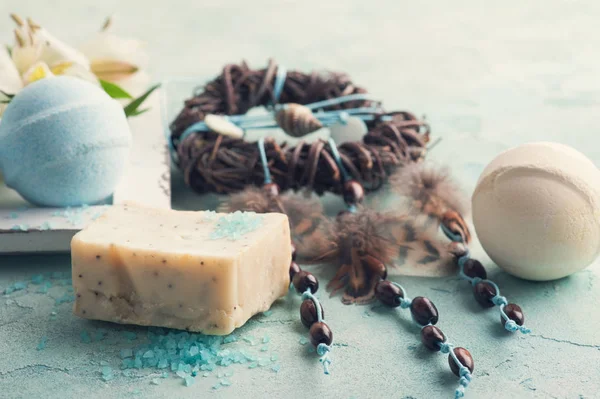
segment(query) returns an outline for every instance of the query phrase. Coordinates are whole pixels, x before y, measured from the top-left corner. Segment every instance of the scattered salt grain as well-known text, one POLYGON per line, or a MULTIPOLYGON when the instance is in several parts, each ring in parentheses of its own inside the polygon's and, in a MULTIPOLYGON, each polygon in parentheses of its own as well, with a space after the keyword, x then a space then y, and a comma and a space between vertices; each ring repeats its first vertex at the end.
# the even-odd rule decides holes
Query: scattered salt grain
POLYGON ((160 380, 158 378, 154 378, 151 380, 151 384, 155 385, 159 385, 160 384, 160 380))
POLYGON ((40 351, 45 349, 46 347, 47 339, 49 339, 45 336, 43 336, 37 346, 37 350, 40 351))
POLYGON ((276 372, 276 373, 280 371, 281 367, 281 365, 277 364, 275 366, 274 364, 271 368, 272 371, 276 372))
POLYGON ((299 339, 299 343, 302 345, 306 345, 309 341, 306 337, 302 337, 299 339))

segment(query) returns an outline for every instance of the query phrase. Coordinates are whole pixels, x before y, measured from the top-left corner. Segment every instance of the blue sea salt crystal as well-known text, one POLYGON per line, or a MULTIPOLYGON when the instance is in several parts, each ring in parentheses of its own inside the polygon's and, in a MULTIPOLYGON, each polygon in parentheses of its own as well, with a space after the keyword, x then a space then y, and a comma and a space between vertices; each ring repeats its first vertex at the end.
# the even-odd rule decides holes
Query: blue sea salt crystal
POLYGON ((128 331, 124 331, 123 334, 125 338, 131 341, 131 340, 135 340, 137 338, 137 334, 133 332, 128 331))
POLYGON ((219 217, 212 232, 209 237, 213 240, 224 238, 234 241, 239 239, 246 234, 255 230, 261 226, 264 217, 253 212, 243 212, 237 211, 220 217, 219 217))
POLYGON ((31 279, 31 283, 36 284, 41 284, 44 280, 44 276, 41 274, 40 274, 33 276, 31 279))
POLYGON ((262 313, 262 314, 267 317, 271 316, 273 313, 273 311, 272 310, 268 310, 262 313))
POLYGON ((302 337, 299 339, 299 343, 302 345, 306 345, 309 341, 306 337, 302 337))
POLYGON ((210 375, 210 373, 208 372, 206 372, 201 375, 204 377, 209 377, 210 375))
POLYGON ((189 351, 190 356, 196 356, 199 352, 199 350, 197 346, 192 346, 189 351))
POLYGON ((48 292, 49 288, 53 287, 52 286, 52 282, 45 280, 40 286, 36 292, 38 293, 42 293, 44 294, 48 292))
POLYGON ((102 378, 105 381, 109 381, 113 379, 114 377, 112 369, 110 366, 103 366, 101 370, 102 378))
POLYGON ((281 365, 277 364, 271 367, 271 370, 277 373, 281 369, 281 365))
POLYGON ((179 370, 181 371, 177 371, 176 374, 178 376, 181 378, 185 378, 187 377, 187 373, 183 372, 185 371, 179 370))
POLYGON ((161 378, 165 378, 164 379, 168 378, 168 374, 167 372, 163 372, 161 376, 161 378))
POLYGON ((270 358, 271 362, 272 360, 273 362, 278 360, 278 355, 276 354, 272 354, 270 358))
POLYGON ((231 382, 227 379, 222 379, 219 381, 222 386, 230 386, 231 384, 231 382))
POLYGON ((120 357, 123 359, 128 358, 133 356, 133 351, 130 349, 121 349, 120 353, 120 357))
POLYGON ((184 384, 187 388, 188 387, 194 384, 195 380, 195 378, 190 376, 188 376, 184 378, 184 384))
POLYGON ((154 356, 154 352, 151 350, 146 351, 143 355, 143 358, 153 358, 154 356))
POLYGON ((38 351, 43 350, 45 349, 47 341, 48 338, 45 336, 43 336, 38 344, 37 349, 38 351))
POLYGON ((248 367, 249 369, 253 369, 257 367, 258 367, 258 363, 254 362, 253 362, 251 363, 250 363, 248 367))
POLYGON ((268 351, 268 346, 264 345, 265 346, 262 346, 260 350, 261 352, 265 352, 268 351))
POLYGON ((42 223, 40 227, 40 230, 47 231, 47 230, 51 230, 53 227, 53 226, 50 222, 46 221, 47 222, 42 223))
POLYGON ((160 380, 158 378, 154 378, 151 380, 151 384, 155 385, 159 385, 160 384, 160 380))
POLYGON ((162 360, 161 358, 157 364, 157 368, 162 369, 167 368, 168 366, 168 360, 163 358, 162 360))
POLYGON ((264 342, 265 344, 270 342, 270 337, 265 335, 262 340, 263 344, 264 342))

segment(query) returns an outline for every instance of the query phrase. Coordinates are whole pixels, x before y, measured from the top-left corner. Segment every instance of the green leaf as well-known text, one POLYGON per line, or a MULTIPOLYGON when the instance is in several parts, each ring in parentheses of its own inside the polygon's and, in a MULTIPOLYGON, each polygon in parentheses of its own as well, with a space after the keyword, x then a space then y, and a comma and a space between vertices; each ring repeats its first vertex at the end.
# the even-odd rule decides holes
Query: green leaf
POLYGON ((12 46, 8 45, 5 46, 9 55, 9 57, 12 57, 12 46))
POLYGON ((116 99, 132 99, 133 97, 129 93, 119 86, 113 83, 100 79, 99 80, 101 85, 104 90, 111 98, 116 99))
POLYGON ((144 108, 146 109, 138 110, 135 111, 129 115, 127 116, 131 117, 134 117, 142 114, 150 110, 150 108, 144 108))
POLYGON ((126 106, 124 108, 125 115, 128 117, 135 116, 147 111, 147 109, 142 110, 138 110, 142 104, 156 89, 160 87, 160 84, 156 84, 149 89, 143 94, 141 96, 134 100, 126 106))

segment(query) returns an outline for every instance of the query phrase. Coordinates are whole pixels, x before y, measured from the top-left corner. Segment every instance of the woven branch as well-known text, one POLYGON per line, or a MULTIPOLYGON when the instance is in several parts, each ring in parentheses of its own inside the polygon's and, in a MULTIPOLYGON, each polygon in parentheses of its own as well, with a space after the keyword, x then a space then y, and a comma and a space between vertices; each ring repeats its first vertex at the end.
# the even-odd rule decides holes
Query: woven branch
MULTIPOLYGON (((271 60, 266 69, 251 70, 244 61, 241 65, 230 64, 224 67, 222 74, 205 86, 204 90, 186 101, 183 109, 171 125, 172 139, 186 183, 198 192, 232 193, 243 189, 249 185, 261 185, 265 180, 256 143, 228 137, 212 132, 193 133, 179 143, 179 138, 187 127, 202 120, 209 114, 243 114, 253 107, 273 104, 275 99, 273 94, 277 65, 271 60)), ((362 183, 366 190, 377 190, 397 167, 424 158, 426 144, 429 140, 429 126, 409 112, 393 112, 380 114, 372 121, 367 122, 368 132, 361 142, 347 142, 339 144, 339 150, 344 166, 350 175, 362 183)), ((282 189, 309 189, 320 195, 327 191, 341 193, 342 176, 327 143, 321 140, 310 143, 300 142, 295 147, 266 138, 265 145, 272 178, 282 189)), ((288 71, 279 102, 306 104, 353 94, 366 93, 365 89, 355 86, 345 74, 332 72, 324 74, 288 71)), ((328 110, 370 106, 370 101, 353 101, 324 108, 328 110)))

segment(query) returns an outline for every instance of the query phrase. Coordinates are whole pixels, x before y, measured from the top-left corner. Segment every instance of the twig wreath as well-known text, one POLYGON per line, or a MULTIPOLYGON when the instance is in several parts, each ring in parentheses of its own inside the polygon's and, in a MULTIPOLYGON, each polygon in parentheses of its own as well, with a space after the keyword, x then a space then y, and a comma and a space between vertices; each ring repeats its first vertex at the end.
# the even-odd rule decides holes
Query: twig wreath
POLYGON ((337 272, 327 287, 333 295, 341 290, 343 303, 368 303, 376 299, 386 306, 410 310, 413 319, 420 327, 422 343, 429 349, 447 354, 450 368, 460 380, 454 397, 461 398, 472 377, 474 362, 469 350, 452 345, 436 325, 440 316, 432 301, 420 295, 410 299, 402 286, 387 279, 389 268, 409 262, 425 265, 454 263, 459 275, 471 283, 476 300, 485 307, 499 306, 501 315, 500 321, 506 330, 527 333, 523 313, 518 305, 508 303, 496 284, 489 280, 482 264, 469 256, 468 246, 471 236, 464 218, 467 212, 459 190, 447 172, 430 166, 423 162, 430 139, 430 126, 407 111, 388 112, 362 88, 354 85, 347 75, 333 72, 324 74, 289 71, 271 60, 265 69, 253 70, 246 63, 226 65, 221 74, 185 102, 185 106, 171 126, 171 145, 187 184, 196 191, 230 194, 221 208, 225 211, 283 212, 289 217, 295 251, 290 269, 290 282, 302 297, 301 320, 310 330, 311 341, 319 354, 327 374, 333 334, 325 322, 323 309, 315 295, 320 284, 312 273, 302 270, 295 261, 297 256, 309 261, 327 262, 337 266, 337 272), (324 127, 330 127, 330 140, 301 141, 293 147, 266 137, 254 142, 244 141, 245 130, 264 128, 282 128, 289 136, 300 137, 324 127), (377 211, 362 205, 365 194, 376 190, 385 185, 408 200, 393 211, 377 211), (282 192, 300 190, 319 195, 328 192, 342 195, 347 207, 334 218, 325 217, 319 200, 313 196, 282 192), (272 111, 267 116, 245 116, 248 109, 263 106, 272 111), (439 228, 450 241, 445 241, 436 236, 439 228))

